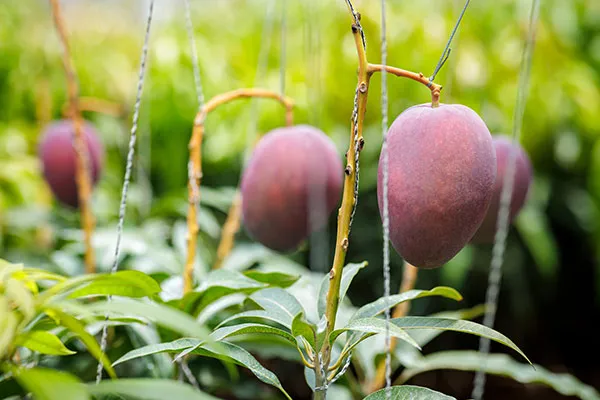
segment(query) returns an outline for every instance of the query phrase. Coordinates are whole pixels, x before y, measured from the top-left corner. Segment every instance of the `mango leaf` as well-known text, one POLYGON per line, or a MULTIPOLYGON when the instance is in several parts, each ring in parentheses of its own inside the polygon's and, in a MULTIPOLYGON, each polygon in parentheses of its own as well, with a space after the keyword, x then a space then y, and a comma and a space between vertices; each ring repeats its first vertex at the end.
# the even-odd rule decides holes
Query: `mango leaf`
MULTIPOLYGON (((359 271, 369 264, 365 261, 361 263, 350 263, 343 268, 340 288, 339 303, 341 303, 344 299, 351 282, 359 271)), ((320 319, 325 315, 327 300, 327 294, 329 287, 329 274, 325 274, 321 283, 318 296, 318 313, 320 319)))
POLYGON ((364 398, 363 400, 457 400, 455 398, 427 388, 415 386, 406 385, 402 386, 392 386, 390 390, 390 396, 386 397, 386 389, 382 389, 371 394, 364 398))
POLYGON ((196 315, 200 312, 207 306, 218 299, 227 295, 235 293, 242 293, 249 294, 268 287, 268 284, 254 280, 239 272, 225 269, 219 269, 211 271, 205 275, 197 288, 191 293, 185 295, 181 302, 181 308, 190 314, 196 315))
POLYGON ((32 319, 35 315, 36 310, 35 309, 34 299, 32 293, 28 290, 23 282, 14 278, 10 278, 5 282, 4 292, 5 296, 11 301, 18 306, 18 310, 24 315, 27 320, 32 319))
POLYGON ((276 335, 288 341, 294 346, 296 346, 296 339, 288 332, 278 328, 262 324, 248 323, 241 324, 219 328, 211 333, 211 337, 216 341, 220 341, 227 338, 238 335, 259 333, 262 334, 269 334, 276 335))
MULTIPOLYGON (((349 331, 373 334, 382 333, 386 333, 386 323, 384 319, 372 317, 373 318, 364 318, 353 320, 344 328, 334 330, 331 334, 329 338, 330 343, 333 343, 338 336, 345 332, 349 331)), ((391 336, 396 337, 410 344, 419 349, 420 349, 419 345, 414 340, 406 331, 394 325, 390 321, 389 330, 391 336)))
POLYGON ((583 383, 572 375, 561 373, 553 373, 538 365, 533 369, 528 365, 519 363, 509 356, 504 354, 497 354, 483 355, 476 351, 445 351, 431 354, 422 358, 416 366, 404 370, 399 379, 404 382, 421 373, 434 370, 449 369, 465 371, 477 371, 482 368, 487 373, 507 377, 524 384, 543 384, 555 390, 565 396, 576 396, 584 400, 600 400, 600 394, 594 388, 583 383))
POLYGON ((254 293, 249 298, 274 317, 275 320, 291 330, 291 326, 294 318, 297 314, 304 311, 302 307, 295 297, 286 291, 280 288, 267 288, 254 293))
POLYGON ((203 326, 197 323, 195 319, 179 310, 154 302, 150 303, 132 299, 120 299, 111 301, 102 301, 89 304, 85 306, 87 310, 98 313, 105 313, 107 312, 119 314, 133 314, 150 320, 157 324, 170 329, 183 335, 203 339, 208 339, 209 335, 209 331, 203 326))
POLYGON ((100 275, 98 279, 93 280, 82 287, 75 290, 69 294, 68 298, 77 298, 89 296, 108 295, 130 297, 134 298, 151 296, 161 291, 160 285, 151 277, 139 271, 128 270, 126 271, 120 271, 106 276, 100 275))
POLYGON ((11 345, 19 322, 16 313, 11 311, 8 302, 4 296, 0 296, 0 359, 5 356, 11 345))
POLYGON ((66 399, 73 400, 90 400, 90 397, 84 385, 74 376, 65 372, 56 370, 36 367, 28 369, 13 369, 13 373, 19 384, 32 394, 36 400, 62 400, 66 399))
POLYGON ((93 383, 87 384, 87 388, 91 394, 95 396, 104 395, 113 395, 122 396, 126 398, 131 398, 149 400, 161 400, 169 398, 176 399, 203 400, 219 400, 219 399, 196 389, 189 385, 174 380, 164 379, 138 378, 132 378, 130 379, 122 379, 110 381, 102 381, 97 385, 93 383))
POLYGON ((248 352, 244 349, 231 343, 223 341, 218 343, 219 347, 212 344, 203 344, 190 353, 228 361, 232 361, 237 364, 247 368, 261 381, 277 388, 285 395, 287 399, 292 400, 291 398, 283 388, 279 380, 276 375, 264 367, 248 352))
POLYGON ((198 346, 203 342, 201 340, 192 338, 182 338, 171 342, 151 344, 130 351, 121 357, 112 364, 114 366, 133 359, 165 352, 177 352, 198 346))
POLYGON ((307 321, 304 317, 304 313, 300 312, 294 318, 292 322, 291 330, 294 337, 301 336, 306 339, 313 349, 316 349, 316 327, 312 324, 307 321))
POLYGON ((18 346, 25 347, 31 350, 42 354, 53 355, 68 355, 75 354, 76 352, 69 350, 61 341, 57 336, 50 332, 39 330, 35 330, 26 332, 18 336, 15 340, 15 344, 18 346))
POLYGON ((402 317, 404 318, 391 319, 391 323, 398 327, 405 329, 433 329, 449 331, 453 331, 467 333, 490 339, 496 342, 504 345, 516 351, 531 364, 530 360, 524 354, 510 339, 498 332, 483 325, 470 321, 452 319, 448 318, 426 317, 402 317))
POLYGON ((371 303, 366 304, 357 310, 350 320, 350 322, 354 320, 369 317, 373 317, 383 312, 388 309, 395 307, 396 305, 406 301, 410 301, 419 298, 433 296, 440 296, 459 301, 463 298, 456 290, 449 287, 440 286, 429 290, 412 290, 399 294, 381 298, 371 303))
POLYGON ((268 284, 274 286, 283 288, 287 288, 295 283, 300 279, 300 275, 291 275, 279 272, 267 272, 254 270, 250 270, 243 273, 243 274, 248 277, 256 281, 268 284))
POLYGON ((282 321, 280 313, 271 313, 267 311, 263 310, 250 310, 232 316, 222 321, 217 327, 218 328, 232 321, 239 319, 262 319, 271 321, 279 324, 285 327, 285 317, 282 321))
POLYGON ((60 325, 65 327, 79 338, 87 348, 91 355, 95 357, 98 361, 102 363, 105 369, 111 378, 116 378, 116 374, 110 364, 110 362, 99 346, 94 337, 87 332, 83 324, 76 318, 58 309, 47 309, 44 311, 60 325))

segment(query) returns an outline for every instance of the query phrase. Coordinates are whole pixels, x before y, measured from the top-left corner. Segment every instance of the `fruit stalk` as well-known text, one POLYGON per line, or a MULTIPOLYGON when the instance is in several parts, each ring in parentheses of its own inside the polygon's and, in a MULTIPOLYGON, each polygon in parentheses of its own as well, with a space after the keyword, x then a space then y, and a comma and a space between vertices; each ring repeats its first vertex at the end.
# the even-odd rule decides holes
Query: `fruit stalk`
POLYGON ((241 193, 238 187, 234 196, 232 204, 229 211, 225 222, 223 226, 222 235, 217 250, 217 258, 212 268, 213 270, 221 267, 224 260, 229 254, 233 247, 235 239, 235 235, 238 231, 240 227, 241 211, 241 193))
MULTIPOLYGON (((418 268, 405 261, 404 266, 403 278, 399 292, 400 294, 413 289, 415 285, 418 272, 418 268)), ((371 383, 366 386, 365 393, 372 393, 384 387, 385 385, 385 362, 383 359, 378 365, 375 377, 371 383)), ((410 309, 410 300, 397 305, 394 309, 392 316, 392 319, 401 318, 407 315, 410 309)), ((393 352, 397 344, 397 338, 393 336, 390 340, 390 351, 393 352)))
POLYGON ((428 78, 421 73, 417 73, 410 71, 386 65, 372 64, 368 64, 367 70, 370 75, 376 72, 380 72, 383 70, 396 76, 408 78, 421 83, 426 86, 431 90, 432 100, 432 107, 436 107, 440 105, 439 104, 440 93, 442 89, 442 86, 433 82, 428 78))
POLYGON ((184 270, 184 293, 188 293, 192 290, 193 282, 193 271, 194 261, 196 254, 196 246, 198 231, 198 223, 197 218, 200 193, 200 184, 202 176, 201 159, 201 146, 204 133, 204 123, 208 113, 214 110, 219 106, 239 98, 268 98, 276 100, 285 108, 286 112, 285 117, 287 126, 293 124, 293 110, 294 104, 291 99, 275 92, 269 90, 257 88, 243 88, 224 93, 216 96, 206 103, 197 114, 194 121, 194 126, 189 144, 190 157, 189 166, 188 197, 189 203, 188 208, 187 221, 188 231, 186 264, 184 270))
POLYGON ((83 136, 82 123, 82 119, 79 108, 79 91, 77 81, 77 76, 71 58, 69 45, 60 7, 59 0, 50 0, 54 23, 61 43, 63 48, 63 65, 67 80, 67 88, 70 107, 70 117, 73 121, 75 134, 74 137, 74 147, 76 151, 76 159, 77 163, 76 174, 76 180, 78 191, 79 203, 84 234, 85 254, 85 267, 86 273, 95 273, 95 256, 92 244, 92 237, 95 224, 95 220, 90 207, 91 190, 89 160, 83 136))

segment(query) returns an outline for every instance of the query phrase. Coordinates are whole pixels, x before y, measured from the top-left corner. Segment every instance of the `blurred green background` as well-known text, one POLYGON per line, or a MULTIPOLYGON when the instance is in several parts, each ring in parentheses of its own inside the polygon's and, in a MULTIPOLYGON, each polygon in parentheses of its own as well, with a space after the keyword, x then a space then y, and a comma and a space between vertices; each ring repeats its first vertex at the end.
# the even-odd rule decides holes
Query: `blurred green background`
MULTIPOLYGON (((521 212, 509 235, 496 328, 517 343, 533 361, 555 371, 569 371, 591 386, 600 387, 600 370, 594 357, 600 350, 595 325, 600 318, 600 267, 598 261, 600 225, 600 2, 596 0, 543 0, 521 141, 534 163, 535 180, 526 208, 521 212)), ((341 155, 346 151, 356 76, 357 60, 344 1, 286 1, 285 60, 282 64, 282 0, 195 0, 192 5, 202 81, 206 98, 232 89, 256 86, 279 90, 281 69, 284 65, 286 94, 297 102, 295 122, 313 124, 331 135, 341 155)), ((1 0, 0 11, 0 258, 34 264, 72 274, 82 273, 79 215, 55 202, 43 180, 35 148, 44 123, 59 118, 67 95, 60 48, 46 1, 1 0)), ((125 267, 178 275, 182 269, 186 195, 188 144, 197 103, 182 1, 157 0, 142 104, 132 184, 128 203, 124 248, 125 267)), ((110 268, 147 6, 147 1, 63 1, 81 94, 113 102, 126 110, 121 117, 85 112, 85 117, 97 126, 107 152, 107 164, 93 198, 98 227, 95 241, 101 268, 110 268)), ((526 36, 530 1, 472 1, 452 48, 450 59, 435 80, 444 86, 441 102, 465 104, 479 113, 493 133, 511 133, 522 48, 526 36)), ((222 107, 208 117, 203 150, 203 208, 200 264, 211 264, 223 222, 244 161, 245 152, 257 132, 265 132, 283 124, 283 111, 269 100, 241 101, 222 107)), ((382 295, 382 231, 376 199, 376 173, 381 141, 380 78, 373 78, 365 126, 366 146, 361 158, 360 198, 347 261, 369 261, 369 266, 349 291, 353 303, 359 305, 382 295)), ((388 64, 426 74, 432 73, 463 3, 457 0, 389 1, 388 6, 388 64)), ((466 298, 457 308, 483 303, 492 248, 468 246, 444 268, 419 273, 418 289, 440 284, 456 287, 466 298)), ((390 122, 408 106, 429 101, 428 90, 415 82, 389 77, 390 122)), ((322 273, 329 267, 335 223, 333 215, 329 229, 291 257, 322 273)), ((379 1, 356 0, 367 36, 369 61, 379 62, 379 1)), ((471 376, 465 373, 424 374, 414 381, 450 393, 468 393, 471 376)), ((449 334, 436 341, 437 348, 476 348, 478 340, 449 334)), ((263 250, 240 232, 238 246, 247 263, 263 250)), ((448 303, 416 302, 411 313, 420 314, 448 308, 448 303)), ((504 395, 524 399, 522 388, 491 380, 504 395)), ((401 258, 392 253, 392 291, 400 285, 401 258)))

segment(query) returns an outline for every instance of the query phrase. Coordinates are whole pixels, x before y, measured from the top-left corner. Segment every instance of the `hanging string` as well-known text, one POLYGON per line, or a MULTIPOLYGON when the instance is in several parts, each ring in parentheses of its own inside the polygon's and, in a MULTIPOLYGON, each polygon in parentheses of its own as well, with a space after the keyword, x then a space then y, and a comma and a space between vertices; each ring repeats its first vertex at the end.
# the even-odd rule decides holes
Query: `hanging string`
MULTIPOLYGON (((389 174, 389 160, 387 148, 388 112, 387 73, 384 67, 381 72, 381 110, 382 118, 381 125, 383 140, 382 148, 383 162, 383 264, 384 286, 384 297, 389 300, 390 292, 390 268, 389 227, 390 223, 389 218, 388 192, 389 174)), ((385 365, 386 389, 386 399, 391 399, 391 351, 390 322, 391 314, 390 307, 386 307, 385 314, 385 348, 386 352, 385 365)), ((386 11, 385 0, 381 0, 381 65, 387 65, 386 11)))
MULTIPOLYGON (((508 230, 508 221, 514 181, 517 151, 511 151, 504 177, 497 222, 497 229, 494 241, 486 298, 486 311, 483 324, 491 329, 494 325, 502 274, 502 267, 508 230)), ((512 141, 519 144, 528 89, 533 51, 535 46, 535 37, 537 22, 539 18, 539 0, 532 0, 532 4, 529 21, 528 36, 522 56, 518 90, 513 120, 512 141)), ((484 357, 483 365, 475 377, 472 396, 474 400, 482 400, 485 388, 485 369, 486 357, 484 357)), ((490 340, 481 338, 479 346, 479 353, 487 356, 490 349, 490 340)))
POLYGON ((287 31, 287 0, 282 0, 281 5, 281 18, 280 41, 280 94, 285 96, 286 78, 286 73, 287 45, 286 41, 287 39, 286 35, 287 31))
MULTIPOLYGON (((137 137, 137 131, 139 116, 139 110, 142 98, 144 78, 146 71, 148 47, 154 6, 154 0, 150 0, 144 40, 140 64, 136 98, 134 108, 133 118, 127 157, 126 168, 122 190, 119 212, 119 218, 117 228, 117 234, 113 265, 111 268, 111 273, 117 272, 120 253, 120 248, 126 209, 127 195, 133 167, 133 158, 135 151, 135 145, 137 137)), ((101 353, 105 354, 107 343, 107 324, 104 324, 102 331, 101 342, 101 353)), ((99 360, 96 376, 96 384, 100 383, 102 377, 103 362, 99 360)), ((108 296, 108 301, 112 301, 112 296, 108 296)), ((105 322, 108 321, 108 315, 106 315, 105 322)))
POLYGON ((438 73, 445 63, 449 57, 451 50, 451 44, 463 18, 466 11, 470 3, 470 0, 467 0, 452 31, 448 41, 437 64, 433 73, 430 78, 430 82, 434 83, 433 82, 438 73))
POLYGON ((185 7, 186 21, 186 25, 187 31, 190 47, 193 69, 196 91, 198 106, 198 110, 199 112, 204 105, 205 101, 199 65, 199 59, 196 45, 193 25, 192 18, 191 8, 189 0, 184 0, 185 7))

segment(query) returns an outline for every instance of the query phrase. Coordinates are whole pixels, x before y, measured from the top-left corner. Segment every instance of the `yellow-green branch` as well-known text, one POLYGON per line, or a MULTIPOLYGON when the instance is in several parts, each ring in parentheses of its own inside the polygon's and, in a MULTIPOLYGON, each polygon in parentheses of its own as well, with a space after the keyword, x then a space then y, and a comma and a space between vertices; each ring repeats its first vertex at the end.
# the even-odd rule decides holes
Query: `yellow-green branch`
POLYGON ((292 99, 275 92, 269 90, 257 88, 245 88, 224 93, 216 96, 206 103, 198 113, 195 118, 193 132, 189 143, 190 159, 190 178, 188 182, 188 199, 189 203, 188 208, 187 221, 188 231, 186 264, 184 270, 184 293, 191 291, 193 286, 193 271, 194 261, 196 254, 196 244, 198 232, 197 209, 200 193, 200 184, 202 176, 201 159, 201 146, 204 133, 204 123, 208 113, 214 110, 219 106, 239 98, 268 98, 276 100, 285 108, 286 114, 285 118, 287 125, 293 125, 293 112, 294 104, 292 99))

